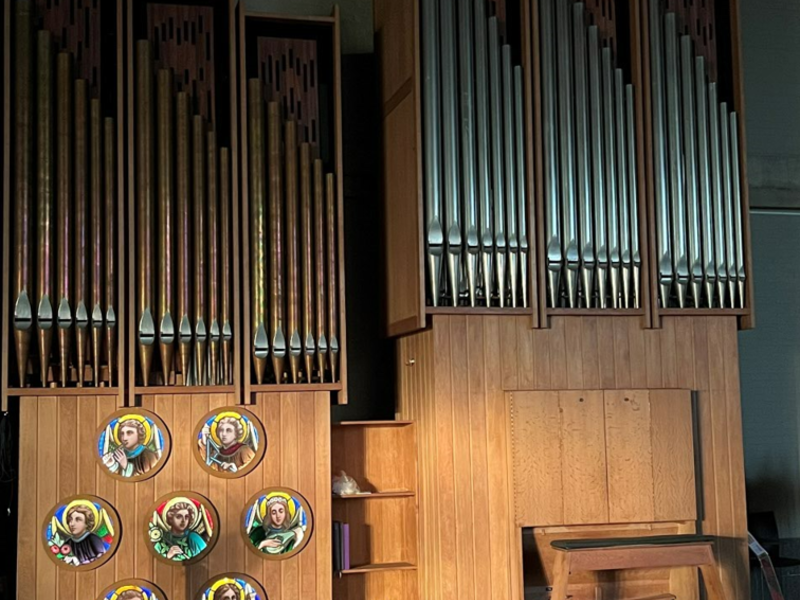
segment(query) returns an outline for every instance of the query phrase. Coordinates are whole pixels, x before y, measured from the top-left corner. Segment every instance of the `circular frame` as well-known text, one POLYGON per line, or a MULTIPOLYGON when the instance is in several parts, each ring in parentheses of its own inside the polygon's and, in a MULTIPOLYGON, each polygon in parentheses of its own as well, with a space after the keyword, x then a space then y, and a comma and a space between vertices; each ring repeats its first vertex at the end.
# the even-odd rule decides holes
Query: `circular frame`
POLYGON ((156 600, 167 600, 166 595, 160 587, 150 581, 139 579, 126 579, 115 583, 106 588, 98 597, 97 600, 105 600, 109 594, 124 586, 132 586, 149 588, 153 593, 157 594, 156 600))
POLYGON ((204 415, 194 429, 192 439, 192 453, 201 468, 214 477, 229 479, 241 478, 254 470, 260 463, 266 452, 268 441, 264 427, 260 420, 251 412, 239 406, 226 406, 210 411, 204 415), (197 442, 201 431, 209 419, 223 413, 235 413, 245 417, 252 423, 260 439, 260 443, 252 459, 240 470, 236 472, 220 471, 210 467, 201 455, 199 446, 197 442))
POLYGON ((262 490, 250 497, 241 514, 239 525, 240 532, 248 549, 265 560, 282 561, 294 557, 303 551, 309 542, 314 532, 314 515, 309 502, 302 494, 290 488, 280 487, 269 487, 262 490), (263 552, 256 548, 251 541, 245 525, 248 512, 258 498, 275 492, 284 493, 299 501, 306 514, 307 524, 301 544, 285 554, 271 554, 263 552))
POLYGON ((101 498, 92 495, 84 494, 69 497, 60 501, 49 510, 41 528, 43 548, 49 559, 59 567, 75 572, 95 570, 111 559, 119 546, 123 534, 119 516, 115 508, 101 498), (87 564, 76 566, 72 566, 59 559, 52 551, 47 538, 47 531, 57 510, 76 501, 88 501, 100 505, 108 516, 114 532, 109 549, 99 558, 87 564))
POLYGON ((195 492, 180 490, 161 496, 157 501, 150 505, 146 513, 147 517, 144 522, 143 536, 149 552, 160 562, 177 567, 193 564, 206 557, 214 548, 219 538, 220 517, 216 508, 207 497, 195 492), (163 556, 155 550, 154 544, 149 535, 149 527, 154 514, 160 506, 175 498, 187 498, 201 503, 211 515, 213 530, 205 548, 196 556, 184 561, 176 561, 163 556))
POLYGON ((164 466, 169 458, 172 445, 170 432, 163 420, 157 415, 145 409, 135 407, 131 407, 116 411, 107 417, 97 429, 94 439, 95 446, 93 452, 96 461, 105 475, 117 480, 130 483, 146 480, 156 475, 164 466), (99 440, 111 422, 127 415, 138 415, 149 419, 160 428, 163 435, 163 446, 161 456, 155 466, 146 473, 137 476, 127 477, 111 472, 103 461, 99 449, 99 440))
POLYGON ((239 579, 244 581, 255 589, 259 596, 260 600, 268 600, 268 596, 262 585, 250 576, 237 572, 226 572, 218 575, 205 582, 202 587, 195 596, 195 600, 202 600, 204 593, 216 583, 224 579, 239 579))

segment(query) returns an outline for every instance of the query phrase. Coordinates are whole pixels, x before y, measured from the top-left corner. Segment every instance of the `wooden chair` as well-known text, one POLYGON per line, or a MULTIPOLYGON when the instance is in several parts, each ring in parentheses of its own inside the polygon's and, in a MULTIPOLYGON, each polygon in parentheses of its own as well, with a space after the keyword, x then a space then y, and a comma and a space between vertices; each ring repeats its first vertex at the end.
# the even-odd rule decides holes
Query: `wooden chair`
POLYGON ((709 600, 724 600, 723 590, 714 553, 714 538, 708 536, 688 535, 634 538, 584 539, 555 540, 550 545, 557 551, 551 600, 566 600, 569 576, 571 572, 684 567, 697 567, 701 571, 709 600))

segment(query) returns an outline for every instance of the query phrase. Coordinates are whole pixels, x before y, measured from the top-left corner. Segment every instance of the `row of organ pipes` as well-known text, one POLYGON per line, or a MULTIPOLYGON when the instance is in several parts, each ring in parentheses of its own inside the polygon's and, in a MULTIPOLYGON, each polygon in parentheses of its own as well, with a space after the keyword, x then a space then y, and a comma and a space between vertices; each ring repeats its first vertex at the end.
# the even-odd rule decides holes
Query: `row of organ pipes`
POLYGON ((192 108, 196 101, 187 91, 179 91, 172 70, 155 68, 150 41, 142 40, 136 43, 135 97, 137 122, 134 133, 135 140, 136 272, 136 330, 141 382, 150 385, 158 356, 163 385, 233 385, 233 358, 231 209, 231 157, 229 148, 219 146, 216 133, 211 123, 192 108))
POLYGON ((567 0, 540 0, 544 188, 545 206, 545 246, 548 306, 575 308, 639 308, 641 304, 641 258, 639 231, 634 86, 625 82, 625 72, 616 65, 611 47, 602 41, 597 25, 591 24, 585 5, 567 0))
POLYGON ((500 41, 500 25, 496 16, 487 17, 487 0, 422 0, 421 28, 422 32, 425 240, 427 301, 429 305, 523 307, 529 305, 528 259, 529 255, 522 67, 512 65, 512 47, 500 41))
POLYGON ((267 100, 267 90, 262 80, 253 78, 247 81, 250 245, 250 299, 252 364, 256 384, 277 383, 334 383, 339 381, 339 337, 337 221, 337 193, 334 173, 325 173, 323 159, 316 157, 313 144, 299 141, 297 121, 283 118, 280 103, 267 100))
POLYGON ((692 37, 687 33, 682 34, 678 15, 664 10, 661 0, 650 0, 650 45, 653 109, 653 143, 657 241, 657 263, 660 305, 701 308, 744 308, 746 275, 744 251, 737 115, 722 98, 717 82, 710 81, 705 56, 695 54, 692 37))
POLYGON ((112 385, 116 362, 116 221, 117 216, 116 147, 116 121, 104 115, 101 101, 86 79, 75 77, 75 57, 68 51, 55 52, 53 35, 45 29, 35 32, 32 2, 14 2, 15 41, 13 139, 13 264, 12 316, 19 386, 112 385), (38 363, 31 357, 31 346, 35 346, 38 363), (27 377, 38 369, 38 377, 27 377))

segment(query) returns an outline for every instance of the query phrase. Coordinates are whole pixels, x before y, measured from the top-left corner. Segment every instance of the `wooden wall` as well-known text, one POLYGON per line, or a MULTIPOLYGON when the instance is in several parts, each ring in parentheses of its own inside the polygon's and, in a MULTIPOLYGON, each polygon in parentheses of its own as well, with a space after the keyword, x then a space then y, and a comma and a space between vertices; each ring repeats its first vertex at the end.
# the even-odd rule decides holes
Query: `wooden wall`
POLYGON ((331 600, 330 445, 330 397, 328 393, 258 393, 255 404, 247 407, 263 422, 269 443, 262 464, 244 478, 227 480, 213 477, 203 470, 191 454, 192 433, 197 422, 211 409, 237 403, 233 394, 149 395, 141 397, 141 406, 161 416, 172 435, 172 452, 164 468, 154 478, 134 484, 117 481, 104 474, 94 459, 96 429, 106 417, 117 409, 117 396, 29 397, 20 399, 20 467, 18 563, 18 597, 45 600, 93 600, 105 588, 118 580, 135 577, 152 581, 163 589, 169 600, 192 600, 204 582, 216 574, 228 571, 244 572, 262 583, 271 600, 331 600), (41 526, 49 511, 60 498, 80 493, 93 494, 105 499, 119 511, 122 527, 122 541, 114 557, 99 569, 76 574, 55 565, 46 555, 41 540, 41 526), (174 490, 193 490, 208 497, 220 513, 220 538, 209 556, 189 567, 172 566, 157 561, 146 547, 143 533, 149 505, 159 497, 174 490), (313 538, 301 553, 282 562, 264 560, 248 550, 239 531, 242 511, 249 497, 268 485, 294 488, 309 500, 314 518, 313 538))
POLYGON ((746 536, 746 518, 736 317, 664 317, 662 330, 643 330, 637 317, 553 317, 550 330, 531 330, 529 317, 469 316, 433 316, 431 329, 398 340, 399 416, 417 422, 419 457, 419 512, 421 597, 439 600, 485 598, 522 600, 521 531, 513 526, 513 477, 510 464, 508 413, 503 391, 540 390, 698 389, 700 439, 702 456, 702 531, 719 537, 719 557, 726 594, 730 600, 744 600, 749 594, 746 536))

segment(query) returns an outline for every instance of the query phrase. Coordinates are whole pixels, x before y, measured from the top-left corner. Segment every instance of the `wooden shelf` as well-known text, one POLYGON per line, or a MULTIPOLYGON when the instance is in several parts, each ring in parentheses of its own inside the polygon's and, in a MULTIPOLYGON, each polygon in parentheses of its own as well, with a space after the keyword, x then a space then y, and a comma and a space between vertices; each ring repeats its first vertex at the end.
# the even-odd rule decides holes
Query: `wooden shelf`
POLYGON ((608 308, 604 309, 598 308, 548 308, 546 312, 547 316, 643 316, 646 310, 642 308, 637 309, 613 308, 608 308))
POLYGON ((179 385, 177 386, 136 386, 134 389, 134 395, 176 395, 217 394, 232 393, 236 390, 233 385, 227 386, 187 386, 179 385))
POLYGON ((751 311, 746 308, 729 309, 709 308, 665 308, 660 308, 657 313, 661 316, 740 316, 749 315, 751 311))
POLYGON ((529 307, 472 307, 460 306, 456 307, 448 306, 440 306, 436 307, 430 306, 426 306, 425 311, 427 315, 532 315, 533 309, 529 307))
POLYGON ((400 491, 379 492, 369 493, 364 493, 348 495, 341 495, 333 494, 333 500, 363 500, 378 499, 393 498, 414 497, 416 493, 409 490, 402 490, 400 491))
POLYGON ((374 421, 348 421, 332 424, 333 427, 401 427, 413 425, 413 421, 391 420, 376 420, 374 421))
POLYGON ((120 391, 119 387, 80 387, 59 388, 9 388, 7 391, 7 396, 12 397, 65 397, 88 396, 114 396, 119 395, 120 391))
POLYGON ((340 391, 344 388, 341 383, 319 383, 313 384, 302 383, 300 384, 272 384, 252 385, 250 389, 252 393, 287 392, 309 392, 340 391))
POLYGON ((341 571, 340 575, 365 574, 392 571, 415 570, 417 569, 416 565, 404 562, 395 562, 397 563, 368 564, 341 571))

